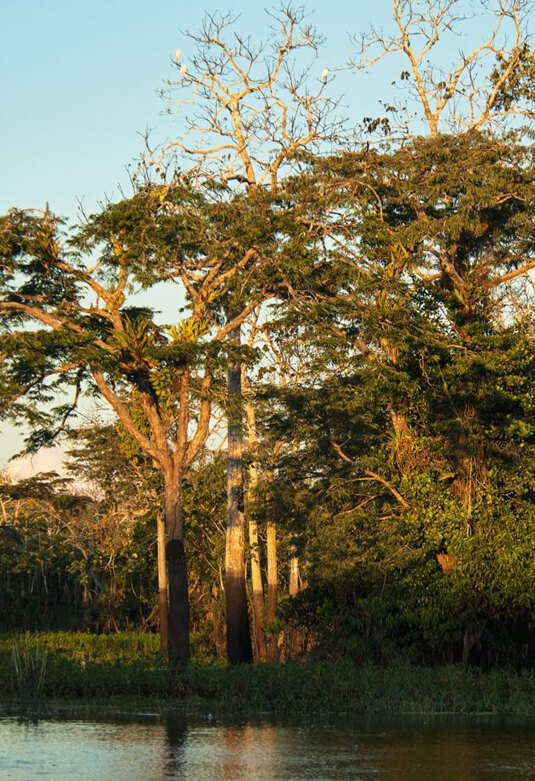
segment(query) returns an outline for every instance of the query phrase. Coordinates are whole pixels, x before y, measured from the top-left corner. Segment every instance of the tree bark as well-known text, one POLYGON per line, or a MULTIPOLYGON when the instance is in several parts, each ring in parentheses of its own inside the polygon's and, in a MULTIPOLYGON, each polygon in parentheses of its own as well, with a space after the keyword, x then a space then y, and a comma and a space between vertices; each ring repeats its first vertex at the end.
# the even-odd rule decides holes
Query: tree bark
POLYGON ((249 536, 251 568, 251 577, 253 596, 253 627, 257 657, 263 661, 266 657, 266 640, 265 636, 263 615, 264 611, 264 596, 259 552, 258 529, 256 519, 249 519, 249 536))
MULTIPOLYGON (((239 363, 229 364, 228 375, 228 449, 227 472, 227 521, 225 571, 226 617, 227 631, 227 656, 230 664, 249 663, 253 657, 247 605, 247 598, 245 578, 245 534, 242 441, 241 367, 239 363)), ((231 341, 237 346, 240 342, 240 329, 236 328, 231 333, 231 341)))
POLYGON ((169 644, 168 627, 168 584, 167 573, 166 550, 166 539, 165 520, 163 516, 158 515, 157 522, 157 555, 158 571, 159 615, 160 649, 163 653, 167 653, 169 644))
POLYGON ((187 570, 183 538, 182 503, 182 474, 173 473, 166 477, 165 496, 165 515, 167 534, 166 554, 168 571, 169 608, 168 617, 168 647, 169 659, 183 666, 188 664, 190 657, 189 630, 189 603, 187 570))
POLYGON ((295 545, 291 545, 289 551, 288 565, 289 567, 289 595, 293 597, 299 593, 299 585, 300 581, 299 570, 299 559, 297 553, 297 549, 295 545))
MULTIPOLYGON (((267 525, 267 541, 266 545, 267 563, 267 599, 266 620, 269 625, 276 620, 277 612, 278 587, 277 568, 277 532, 275 520, 268 520, 267 525)), ((267 646, 267 662, 278 662, 278 648, 276 635, 271 632, 267 646)))
MULTIPOLYGON (((260 553, 257 520, 249 514, 248 522, 251 570, 251 578, 253 597, 252 603, 253 611, 253 630, 255 650, 257 658, 261 660, 266 660, 266 639, 264 627, 264 595, 260 557, 260 553)), ((245 406, 247 423, 248 442, 251 460, 249 469, 248 508, 252 504, 251 500, 258 485, 258 469, 256 461, 256 449, 257 443, 255 410, 252 402, 248 400, 245 406)), ((242 370, 242 385, 247 389, 247 378, 242 370)))
POLYGON ((418 459, 414 452, 413 441, 407 421, 403 414, 395 410, 391 404, 388 409, 395 435, 396 448, 395 455, 396 464, 401 474, 405 475, 409 475, 414 468, 418 466, 418 459))

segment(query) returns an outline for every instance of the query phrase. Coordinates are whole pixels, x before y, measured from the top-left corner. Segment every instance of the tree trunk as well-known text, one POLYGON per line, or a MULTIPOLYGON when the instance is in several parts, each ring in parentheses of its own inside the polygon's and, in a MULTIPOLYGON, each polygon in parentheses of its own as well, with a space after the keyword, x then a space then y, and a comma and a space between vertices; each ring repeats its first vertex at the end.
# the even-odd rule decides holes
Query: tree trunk
MULTIPOLYGON (((267 541, 266 545, 267 563, 267 601, 266 618, 268 625, 276 620, 277 612, 278 582, 277 584, 277 535, 276 524, 274 520, 268 520, 267 525, 267 541)), ((271 633, 269 637, 267 648, 267 661, 272 662, 278 661, 278 651, 277 638, 275 634, 271 633)))
POLYGON ((414 452, 414 448, 413 441, 407 421, 403 414, 395 410, 390 403, 388 409, 395 435, 395 458, 399 471, 404 475, 409 475, 413 469, 419 465, 417 456, 414 452))
POLYGON ((168 572, 169 607, 168 616, 168 647, 169 659, 184 666, 189 662, 190 656, 189 631, 189 603, 187 570, 183 539, 182 502, 182 475, 174 473, 166 479, 165 498, 165 517, 167 533, 166 553, 168 572))
MULTIPOLYGON (((266 660, 266 638, 264 628, 264 596, 260 558, 257 520, 249 514, 249 520, 248 524, 249 534, 251 577, 253 596, 252 604, 253 608, 253 632, 257 659, 266 660)), ((256 449, 257 443, 255 410, 251 401, 247 401, 245 407, 246 411, 249 452, 251 460, 249 467, 249 485, 248 508, 253 504, 251 500, 258 485, 258 470, 256 460, 256 449)), ((244 388, 247 389, 245 371, 242 371, 242 380, 244 388)))
MULTIPOLYGON (((227 629, 227 656, 230 664, 249 663, 252 659, 252 650, 247 603, 245 576, 245 534, 242 450, 242 410, 241 387, 241 367, 239 363, 229 365, 228 374, 228 450, 227 473, 227 521, 225 571, 226 619, 227 629)), ((240 345, 240 329, 236 328, 231 334, 233 344, 240 345)))
POLYGON ((255 519, 249 519, 249 539, 251 552, 250 556, 251 560, 251 576, 253 595, 253 625, 257 657, 264 661, 266 657, 266 642, 263 617, 264 607, 264 597, 260 561, 257 523, 255 519))
POLYGON ((165 520, 162 515, 158 515, 157 522, 157 551, 158 573, 159 613, 160 649, 163 653, 167 653, 169 640, 168 635, 168 586, 167 573, 166 550, 166 541, 165 520))
POLYGON ((86 575, 86 579, 83 585, 83 595, 82 600, 84 612, 84 625, 85 631, 90 631, 91 627, 91 596, 89 584, 89 574, 87 571, 86 575))
POLYGON ((289 551, 288 565, 289 567, 289 595, 293 597, 299 593, 299 584, 300 580, 299 571, 299 561, 297 553, 297 549, 295 545, 291 545, 289 551))

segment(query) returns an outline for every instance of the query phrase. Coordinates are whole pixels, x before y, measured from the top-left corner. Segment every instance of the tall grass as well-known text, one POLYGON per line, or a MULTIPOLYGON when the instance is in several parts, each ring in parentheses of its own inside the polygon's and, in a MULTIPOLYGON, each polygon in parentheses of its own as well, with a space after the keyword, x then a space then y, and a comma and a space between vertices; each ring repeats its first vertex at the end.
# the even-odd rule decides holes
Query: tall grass
POLYGON ((47 651, 41 649, 38 643, 31 644, 26 636, 22 645, 15 640, 11 652, 11 689, 18 699, 19 715, 21 719, 27 719, 38 720, 42 696, 44 688, 47 656, 47 651))
POLYGON ((535 670, 527 670, 520 673, 503 670, 487 672, 455 666, 430 668, 402 665, 385 669, 372 665, 358 666, 348 661, 276 665, 260 664, 230 668, 196 662, 183 671, 171 670, 158 650, 158 637, 140 633, 120 633, 113 635, 93 635, 82 633, 40 633, 29 637, 0 636, 0 691, 8 691, 11 677, 11 692, 34 706, 40 698, 81 702, 116 701, 150 699, 163 707, 206 707, 213 711, 292 713, 305 712, 404 713, 535 713, 535 670), (17 658, 11 650, 14 642, 19 649, 17 658))

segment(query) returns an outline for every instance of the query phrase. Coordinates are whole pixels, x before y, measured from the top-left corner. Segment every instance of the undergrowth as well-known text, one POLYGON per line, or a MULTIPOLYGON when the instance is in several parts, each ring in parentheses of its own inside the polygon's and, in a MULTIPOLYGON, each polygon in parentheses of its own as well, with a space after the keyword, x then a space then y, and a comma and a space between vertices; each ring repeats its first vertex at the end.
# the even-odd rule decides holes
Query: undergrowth
POLYGON ((193 663, 185 670, 173 669, 159 652, 157 636, 139 633, 121 633, 110 635, 59 632, 27 635, 0 635, 0 687, 5 702, 21 697, 21 685, 13 677, 13 647, 24 647, 29 660, 46 657, 46 668, 41 678, 27 675, 27 694, 39 682, 39 695, 47 699, 84 701, 117 697, 148 698, 176 707, 187 707, 202 703, 214 709, 247 712, 356 712, 367 713, 394 712, 419 713, 442 712, 467 713, 535 713, 535 671, 529 669, 519 673, 507 670, 486 672, 455 666, 427 668, 405 665, 383 668, 371 665, 358 666, 348 661, 321 662, 229 667, 193 663))

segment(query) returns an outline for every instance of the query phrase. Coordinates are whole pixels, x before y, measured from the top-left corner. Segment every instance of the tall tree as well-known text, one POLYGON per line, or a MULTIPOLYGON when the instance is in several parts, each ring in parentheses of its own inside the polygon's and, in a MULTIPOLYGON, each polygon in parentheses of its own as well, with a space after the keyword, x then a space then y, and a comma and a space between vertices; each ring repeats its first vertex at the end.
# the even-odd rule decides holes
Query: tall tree
MULTIPOLYGON (((287 513, 318 521, 309 541, 315 546, 326 523, 340 529, 339 552, 347 545, 349 560, 366 562, 367 545, 388 571, 387 549, 395 566, 405 567, 403 544, 427 557, 429 580, 424 588, 436 588, 451 604, 452 616, 466 611, 462 628, 468 655, 481 602, 481 570, 466 557, 469 549, 482 555, 490 524, 511 535, 512 507, 492 513, 485 502, 497 489, 490 476, 510 472, 504 444, 502 461, 496 449, 495 426, 507 437, 497 420, 490 422, 504 399, 513 432, 525 411, 528 441, 531 418, 523 397, 530 383, 532 352, 525 339, 523 322, 512 328, 511 313, 507 314, 508 288, 526 277, 533 267, 533 232, 530 218, 534 196, 532 149, 517 143, 514 136, 500 139, 475 132, 457 136, 417 139, 391 151, 350 153, 319 164, 304 187, 312 187, 308 207, 303 195, 301 218, 325 238, 333 263, 349 269, 335 295, 306 301, 299 323, 303 339, 308 329, 318 354, 320 373, 291 392, 278 395, 289 406, 280 423, 300 442, 295 465, 285 464, 295 498, 287 513), (457 556, 459 571, 450 586, 434 579, 451 573, 457 556), (515 378, 497 380, 508 360, 515 378), (330 361, 334 363, 331 379, 321 374, 330 361), (512 358, 514 340, 524 358, 512 358), (348 547, 348 524, 355 549, 348 547), (478 595, 470 605, 470 588, 478 595), (505 391, 495 395, 494 382, 505 391)), ((506 566, 507 551, 493 546, 493 554, 506 566)), ((522 523, 531 527, 533 513, 525 504, 522 523)), ((329 525, 331 546, 338 534, 329 525)), ((324 554, 323 561, 332 564, 336 556, 324 554)), ((353 577, 365 578, 367 567, 353 577)), ((423 604, 418 620, 425 620, 423 604)), ((507 588, 506 579, 495 589, 507 588)))
POLYGON ((232 280, 258 250, 251 246, 243 253, 230 236, 225 253, 219 241, 217 219, 226 224, 230 213, 228 203, 213 202, 210 211, 199 192, 193 193, 183 186, 158 188, 150 187, 90 218, 68 243, 60 234, 61 223, 47 211, 42 215, 13 211, 2 219, 2 298, 0 310, 7 335, 2 367, 2 391, 7 403, 3 414, 28 422, 34 429, 27 443, 31 449, 51 441, 68 422, 83 391, 104 397, 138 447, 154 460, 163 474, 167 561, 169 576, 169 654, 184 664, 189 657, 189 617, 186 562, 184 554, 181 487, 184 470, 197 455, 209 432, 213 356, 226 336, 247 316, 253 305, 236 305, 234 320, 218 321, 215 300, 223 300, 232 280), (127 306, 126 296, 137 287, 146 287, 166 279, 174 296, 188 297, 191 315, 172 327, 157 326, 151 311, 127 306), (53 401, 55 394, 73 387, 73 401, 47 411, 37 405, 53 401), (214 260, 209 248, 216 242, 221 253, 214 260), (39 328, 26 329, 26 323, 38 324, 39 328))
MULTIPOLYGON (((266 190, 275 195, 280 179, 300 151, 307 149, 318 149, 325 143, 333 143, 342 130, 342 124, 332 116, 337 103, 325 95, 326 75, 317 74, 318 88, 310 89, 310 78, 317 66, 313 59, 300 68, 300 54, 304 49, 315 56, 322 37, 306 22, 303 10, 286 6, 278 13, 270 14, 273 24, 268 41, 259 45, 235 30, 235 19, 230 15, 207 15, 199 34, 187 33, 195 51, 189 59, 182 60, 182 54, 177 52, 178 80, 170 83, 169 99, 183 108, 189 103, 194 104, 186 117, 187 131, 181 138, 157 150, 149 149, 149 161, 158 168, 174 153, 180 161, 187 160, 199 178, 227 182, 234 192, 266 190), (188 89, 188 97, 176 99, 177 89, 188 89)), ((245 529, 243 471, 241 464, 242 439, 241 367, 239 363, 228 364, 229 407, 227 602, 228 657, 232 664, 251 660, 250 634, 247 610, 244 558, 245 529)), ((241 341, 240 327, 231 332, 235 346, 241 341)), ((235 320, 233 308, 227 307, 227 322, 235 320)), ((256 616, 258 626, 262 617, 256 616)))

